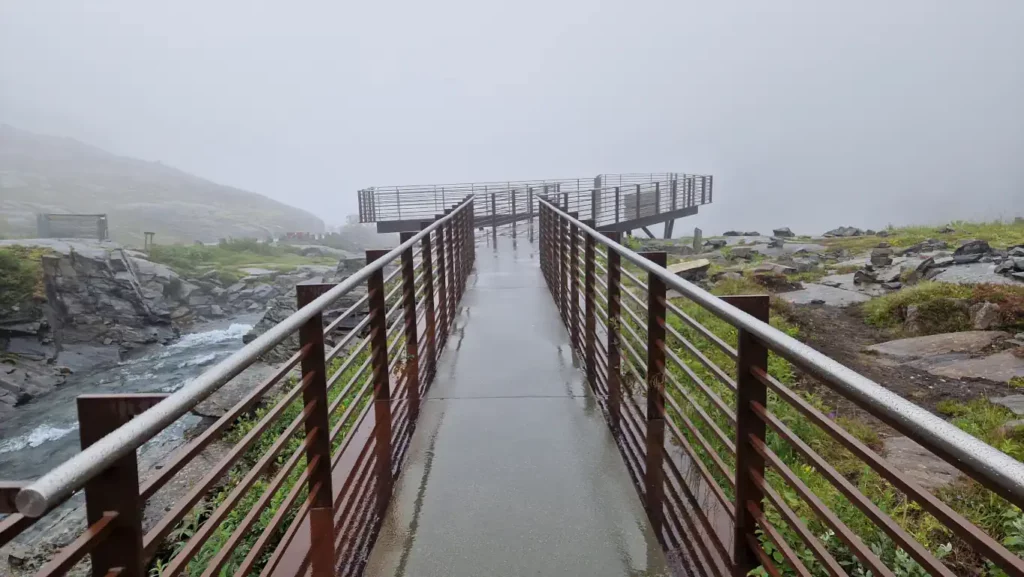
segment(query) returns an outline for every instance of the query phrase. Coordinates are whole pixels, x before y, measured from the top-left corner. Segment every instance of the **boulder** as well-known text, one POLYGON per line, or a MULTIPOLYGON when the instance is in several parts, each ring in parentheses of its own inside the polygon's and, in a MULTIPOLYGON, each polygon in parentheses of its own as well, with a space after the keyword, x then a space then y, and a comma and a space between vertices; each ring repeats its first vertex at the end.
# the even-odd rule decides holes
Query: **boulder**
POLYGON ((881 230, 876 233, 877 236, 885 238, 886 237, 890 236, 890 233, 886 230, 881 230))
POLYGON ((887 266, 891 265, 893 261, 892 256, 893 252, 891 248, 889 248, 887 243, 882 243, 886 246, 880 246, 872 250, 870 257, 870 261, 873 266, 887 266))
POLYGON ((950 226, 946 225, 938 230, 937 232, 941 234, 951 234, 956 232, 956 230, 950 226))
POLYGON ((758 252, 750 247, 733 247, 729 254, 729 258, 734 259, 744 259, 748 260, 753 258, 758 252))
POLYGON ((946 249, 950 246, 946 242, 935 239, 927 239, 925 240, 905 248, 898 252, 901 255, 914 254, 922 252, 926 252, 946 249))
POLYGON ((1007 251, 1008 256, 1013 257, 1024 257, 1024 246, 1017 246, 1012 248, 1007 251))
POLYGON ((728 244, 726 240, 720 239, 709 239, 703 243, 703 248, 707 250, 716 250, 724 247, 728 244))
POLYGON ((753 268, 753 272, 758 273, 789 274, 795 274, 799 272, 797 268, 777 263, 763 263, 753 268))
POLYGON ((781 249, 784 245, 784 239, 780 237, 772 237, 768 244, 768 248, 779 248, 781 249))
POLYGON ((877 234, 876 231, 875 231, 871 229, 868 229, 864 231, 864 234, 867 236, 873 236, 877 234))
POLYGON ((955 264, 969 264, 981 261, 984 255, 980 253, 971 253, 969 254, 956 254, 952 257, 955 264))
POLYGON ((854 227, 839 227, 824 233, 824 237, 852 237, 861 236, 865 233, 861 229, 854 227))
POLYGON ((856 284, 869 284, 878 282, 876 277, 873 271, 870 271, 863 269, 855 271, 853 281, 856 284))
POLYGON ((962 243, 953 253, 954 257, 965 255, 983 255, 992 252, 992 249, 987 241, 983 240, 969 240, 962 243))
POLYGON ((668 266, 667 270, 685 280, 692 281, 698 280, 706 277, 708 269, 710 268, 711 262, 707 259, 696 259, 696 260, 680 262, 668 266))
POLYGON ((780 238, 790 238, 796 236, 791 230, 791 229, 787 227, 782 227, 784 228, 773 229, 773 236, 780 238))
POLYGON ((743 236, 743 233, 738 231, 731 230, 723 233, 723 236, 734 237, 743 236))
POLYGON ((987 302, 973 304, 969 310, 972 327, 974 330, 985 331, 998 327, 1002 322, 1002 315, 998 304, 987 302))
POLYGON ((252 288, 252 298, 256 300, 268 300, 276 294, 277 290, 272 286, 266 283, 262 283, 252 288))
POLYGON ((735 281, 742 280, 744 276, 740 273, 735 271, 719 271, 712 276, 711 279, 713 282, 717 282, 725 280, 731 280, 735 281))
POLYGON ((994 272, 998 274, 1005 274, 1010 273, 1015 271, 1015 264, 1013 260, 1007 259, 995 267, 994 272))
POLYGON ((742 234, 742 236, 761 236, 761 234, 757 231, 747 231, 742 234))

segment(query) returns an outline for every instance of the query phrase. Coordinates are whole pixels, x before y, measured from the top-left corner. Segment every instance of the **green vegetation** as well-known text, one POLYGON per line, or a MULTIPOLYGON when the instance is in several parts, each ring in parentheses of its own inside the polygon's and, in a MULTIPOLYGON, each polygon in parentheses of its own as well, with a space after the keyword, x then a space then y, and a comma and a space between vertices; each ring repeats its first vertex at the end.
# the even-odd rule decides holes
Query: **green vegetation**
POLYGON ((824 239, 822 243, 831 248, 841 248, 856 252, 870 250, 883 240, 894 247, 907 247, 930 238, 944 240, 955 246, 958 241, 968 239, 985 239, 993 246, 1003 248, 1024 243, 1024 222, 1005 222, 997 221, 982 223, 955 221, 947 225, 954 232, 941 232, 947 227, 918 226, 894 228, 888 227, 888 237, 867 236, 824 239))
POLYGON ((908 307, 916 305, 922 334, 931 334, 969 330, 971 326, 967 309, 972 304, 986 302, 999 304, 1003 318, 1003 326, 1010 329, 1024 327, 1024 287, 992 284, 964 285, 935 282, 923 282, 872 300, 864 304, 867 322, 875 326, 892 328, 901 326, 906 319, 908 307))
MULTIPOLYGON (((919 506, 910 500, 836 440, 770 391, 767 408, 784 424, 886 514, 958 574, 1003 575, 919 506)), ((734 434, 731 424, 684 370, 670 360, 667 390, 682 412, 670 407, 666 411, 728 499, 735 498, 724 476, 734 476, 734 457, 715 432, 715 427, 731 440, 734 434), (718 462, 727 467, 723 475, 718 462), (705 414, 714 426, 707 424, 705 414)), ((899 577, 918 577, 928 573, 900 548, 821 473, 818 467, 770 428, 766 444, 797 477, 899 577)), ((965 479, 936 492, 940 499, 1015 552, 1024 555, 1024 518, 1020 510, 976 483, 965 479)), ((800 381, 789 363, 771 353, 768 372, 872 450, 881 451, 880 427, 853 414, 843 414, 800 381)), ((986 402, 963 405, 944 403, 956 425, 1015 457, 1024 458, 1023 446, 1016 437, 1001 432, 1011 413, 986 402)), ((765 479, 851 575, 866 576, 870 573, 777 471, 769 467, 765 479)), ((681 343, 671 336, 668 345, 689 371, 729 407, 735 407, 735 393, 721 381, 681 343)), ((735 361, 677 316, 669 314, 669 323, 705 357, 729 375, 736 374, 735 361)), ((767 517, 815 577, 828 574, 774 506, 766 506, 767 517)), ((725 342, 736 344, 737 332, 732 326, 684 298, 672 300, 678 307, 725 342)), ((764 294, 765 290, 746 277, 719 282, 712 291, 717 294, 764 294)), ((771 324, 789 335, 798 336, 798 328, 786 321, 784 307, 773 301, 771 324)), ((791 567, 785 567, 777 550, 765 536, 761 544, 779 563, 784 575, 796 575, 791 567)), ((643 366, 636 365, 623 371, 624 382, 630 382, 643 373, 643 366)), ((622 321, 631 325, 634 321, 627 314, 622 321)), ((623 305, 636 307, 624 298, 623 305)))
MULTIPOLYGON (((150 566, 149 573, 151 577, 161 576, 165 568, 217 508, 234 491, 245 476, 302 412, 303 404, 300 397, 289 405, 230 470, 221 486, 201 501, 178 525, 166 540, 164 546, 150 566)), ((292 435, 264 474, 257 480, 213 531, 209 538, 187 566, 186 575, 200 575, 268 489, 274 476, 296 451, 301 451, 305 432, 300 426, 292 435)), ((357 407, 346 421, 332 444, 332 451, 337 451, 371 397, 373 392, 361 391, 370 377, 370 370, 359 371, 370 354, 364 349, 351 361, 327 394, 333 403, 344 391, 345 396, 337 410, 331 416, 331 427, 335 427, 348 408, 353 405, 357 407)), ((300 456, 296 465, 270 500, 268 504, 228 557, 218 575, 233 575, 270 523, 305 468, 305 456, 300 456)), ((260 420, 279 402, 280 396, 250 414, 240 417, 223 437, 225 442, 236 444, 259 424, 260 420)), ((293 519, 297 505, 304 501, 307 489, 303 488, 291 510, 286 515, 278 530, 268 542, 260 559, 253 568, 254 575, 262 569, 293 519)), ((334 359, 327 372, 332 375, 342 368, 341 359, 334 359)), ((297 381, 291 377, 287 389, 294 387, 297 381)))
POLYGON ((150 260, 167 265, 183 276, 194 277, 211 270, 217 270, 222 283, 227 284, 248 275, 239 269, 249 267, 255 267, 286 272, 304 264, 335 264, 336 259, 328 257, 306 257, 298 253, 298 249, 286 245, 278 246, 259 242, 254 239, 234 239, 215 245, 155 245, 149 253, 150 260))
POLYGON ((32 301, 45 298, 41 261, 41 257, 48 251, 39 248, 19 246, 0 247, 0 306, 7 307, 26 304, 32 301))

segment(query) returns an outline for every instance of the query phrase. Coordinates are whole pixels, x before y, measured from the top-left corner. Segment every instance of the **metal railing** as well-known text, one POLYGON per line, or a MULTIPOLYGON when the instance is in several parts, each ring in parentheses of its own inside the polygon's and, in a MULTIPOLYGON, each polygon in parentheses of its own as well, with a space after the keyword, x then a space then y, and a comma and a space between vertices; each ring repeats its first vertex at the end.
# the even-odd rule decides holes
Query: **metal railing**
POLYGON ((172 395, 89 395, 78 398, 82 451, 33 482, 0 482, 0 541, 3 546, 84 488, 87 528, 37 572, 39 576, 63 575, 90 557, 92 576, 139 577, 151 569, 163 575, 301 575, 310 568, 315 575, 358 575, 391 496, 393 480, 402 467, 419 412, 421 397, 432 382, 474 260, 473 198, 465 198, 417 233, 404 233, 397 249, 366 251, 367 266, 338 284, 297 285, 298 311, 172 395), (188 442, 147 479, 140 481, 136 454, 142 446, 254 363, 259 357, 297 332, 300 347, 293 355, 208 428, 188 442), (145 504, 230 430, 233 436, 228 452, 201 471, 203 476, 145 532, 142 523, 145 504), (325 327, 324 313, 340 300, 365 284, 366 292, 325 327), (338 335, 342 322, 363 317, 351 331, 338 335))
POLYGON ((1024 464, 992 447, 769 325, 768 295, 717 297, 667 272, 665 252, 636 253, 619 244, 619 232, 599 232, 591 221, 581 220, 545 200, 540 200, 539 244, 542 271, 586 373, 587 380, 608 415, 609 424, 655 530, 666 549, 679 557, 692 574, 710 576, 745 575, 758 568, 772 575, 894 575, 895 551, 900 550, 926 574, 951 576, 955 574, 934 543, 922 543, 874 500, 890 491, 902 496, 906 511, 930 515, 941 534, 1011 575, 1024 575, 1024 561, 944 501, 918 485, 802 395, 773 376, 794 367, 950 463, 1007 505, 1024 506, 1024 464), (867 492, 819 451, 827 445, 855 460, 862 475, 885 489, 878 493, 867 492), (676 291, 683 300, 669 300, 668 291, 676 291), (769 353, 778 358, 769 371, 769 353), (831 509, 823 495, 835 496, 831 509))
POLYGON ((360 222, 411 221, 432 217, 453 198, 471 195, 478 199, 476 213, 478 218, 489 216, 496 201, 510 214, 515 202, 517 220, 525 219, 537 213, 536 198, 546 197, 567 210, 579 213, 603 226, 671 213, 712 202, 712 176, 677 173, 605 174, 594 178, 558 179, 428 185, 384 186, 359 190, 360 222))

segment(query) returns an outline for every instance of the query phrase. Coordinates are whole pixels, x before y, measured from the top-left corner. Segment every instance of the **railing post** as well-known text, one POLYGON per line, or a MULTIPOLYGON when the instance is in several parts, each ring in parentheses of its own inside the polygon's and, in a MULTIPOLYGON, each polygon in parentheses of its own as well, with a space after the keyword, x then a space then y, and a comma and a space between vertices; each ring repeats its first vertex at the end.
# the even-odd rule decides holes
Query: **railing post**
MULTIPOLYGON (((299 330, 300 347, 309 347, 301 362, 302 379, 309 382, 303 392, 303 401, 306 406, 315 403, 312 412, 306 419, 304 424, 306 435, 313 438, 306 450, 306 463, 316 463, 309 471, 308 478, 309 492, 317 491, 313 498, 310 513, 310 524, 311 562, 314 576, 329 576, 333 574, 334 554, 333 492, 331 482, 330 425, 322 314, 316 313, 299 330)), ((301 309, 335 285, 329 284, 298 284, 296 288, 297 308, 301 309)))
MULTIPOLYGON (((404 315, 404 331, 406 343, 406 359, 405 368, 406 386, 409 403, 409 422, 414 427, 418 417, 420 405, 420 390, 421 382, 417 316, 414 257, 413 255, 414 247, 410 246, 401 256, 404 315)), ((413 232, 402 232, 400 236, 400 242, 404 243, 417 234, 413 232)))
POLYGON ((496 230, 497 226, 496 197, 496 193, 491 192, 491 203, 492 225, 492 237, 495 247, 496 245, 496 230))
POLYGON ((672 207, 673 211, 677 209, 677 193, 678 195, 677 186, 678 182, 674 176, 671 181, 670 188, 672 207))
POLYGON ((636 195, 636 213, 635 218, 639 219, 641 216, 641 185, 637 184, 635 187, 636 195))
MULTIPOLYGON (((432 382, 436 371, 437 350, 436 345, 436 317, 434 293, 434 277, 431 236, 427 234, 421 241, 424 276, 425 321, 426 369, 422 371, 421 378, 428 384, 432 382)), ((429 226, 431 222, 425 222, 420 225, 422 230, 429 226)))
MULTIPOLYGON (((584 351, 586 373, 587 379, 592 391, 597 392, 596 354, 596 317, 595 286, 595 268, 596 252, 595 239, 589 234, 585 233, 584 250, 584 301, 585 305, 584 318, 584 351)), ((591 219, 582 222, 592 228, 595 220, 591 219)))
POLYGON ((559 215, 556 216, 558 222, 557 241, 558 275, 559 275, 558 286, 558 299, 560 311, 564 325, 568 327, 568 278, 567 255, 568 249, 566 245, 567 241, 568 231, 567 222, 559 215))
POLYGON ((510 191, 511 199, 512 230, 512 237, 516 239, 516 204, 515 191, 514 189, 510 191))
MULTIPOLYGON (((142 577, 146 575, 143 548, 142 513, 144 504, 139 495, 139 483, 136 451, 132 451, 87 483, 85 489, 87 522, 90 527, 110 511, 118 516, 112 521, 114 528, 106 539, 99 543, 90 553, 93 577, 104 577, 113 568, 121 567, 120 575, 127 577, 142 577)), ((81 395, 77 399, 81 449, 85 449, 147 409, 169 396, 165 394, 140 394, 136 395, 81 395)))
POLYGON ((615 222, 617 225, 620 221, 620 210, 621 196, 620 187, 616 186, 615 189, 615 222))
MULTIPOLYGON (((569 312, 570 326, 570 342, 578 355, 582 350, 579 331, 580 312, 579 297, 579 283, 580 279, 579 260, 579 228, 573 223, 569 224, 569 263, 570 285, 570 308, 569 312)), ((577 218, 577 213, 570 213, 573 218, 577 218)))
POLYGON ((661 193, 660 186, 660 182, 655 182, 655 188, 654 192, 655 200, 655 214, 660 214, 661 210, 660 209, 661 193))
MULTIPOLYGON (((449 219, 442 227, 446 229, 446 237, 447 241, 444 248, 447 250, 448 274, 448 301, 446 304, 448 312, 448 316, 449 328, 454 325, 456 313, 456 305, 460 291, 457 276, 457 271, 459 267, 455 245, 457 241, 452 221, 454 219, 449 219)), ((451 214, 452 210, 450 208, 445 215, 451 214)))
MULTIPOLYGON (((751 471, 763 480, 765 472, 765 461, 755 449, 751 437, 765 443, 766 425, 751 408, 753 402, 767 408, 767 387, 752 375, 754 367, 767 371, 768 353, 767 348, 748 332, 741 329, 738 331, 737 362, 736 469, 735 490, 736 516, 733 550, 734 575, 742 577, 761 564, 751 546, 751 538, 756 539, 756 521, 748 506, 753 505, 758 511, 763 511, 764 492, 754 480, 751 471)), ((769 322, 769 297, 765 295, 721 297, 727 302, 763 322, 769 322)))
MULTIPOLYGON (((445 241, 444 226, 438 226, 436 243, 437 251, 437 270, 438 292, 437 308, 438 328, 438 340, 437 353, 439 357, 446 344, 448 332, 448 311, 447 307, 448 299, 447 266, 445 252, 445 241)), ((435 221, 444 217, 443 213, 435 216, 435 221)))
MULTIPOLYGON (((609 247, 607 251, 607 316, 608 320, 607 329, 607 358, 609 406, 610 419, 613 432, 617 439, 620 431, 621 379, 620 375, 621 371, 619 326, 621 310, 621 257, 619 253, 609 247)), ((618 244, 621 240, 621 233, 617 231, 607 232, 608 239, 618 244)))
MULTIPOLYGON (((368 280, 368 297, 371 363, 374 389, 374 402, 375 472, 377 479, 377 510, 379 515, 384 516, 392 493, 393 484, 391 454, 392 419, 388 348, 385 292, 383 267, 372 273, 368 280)), ((387 254, 388 250, 367 250, 366 255, 367 265, 387 254)))
MULTIPOLYGON (((654 275, 648 275, 647 369, 647 400, 646 415, 647 423, 645 491, 647 511, 655 534, 660 538, 664 515, 662 506, 664 489, 663 471, 664 449, 664 404, 665 346, 666 284, 654 275)), ((647 252, 642 255, 656 265, 663 267, 667 265, 667 254, 663 252, 647 252)))

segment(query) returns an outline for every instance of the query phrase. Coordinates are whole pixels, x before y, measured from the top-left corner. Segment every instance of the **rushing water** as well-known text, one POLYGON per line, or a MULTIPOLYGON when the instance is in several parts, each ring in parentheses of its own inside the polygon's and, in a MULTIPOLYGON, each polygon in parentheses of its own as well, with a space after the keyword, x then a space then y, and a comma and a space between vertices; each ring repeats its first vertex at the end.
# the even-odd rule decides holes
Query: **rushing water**
MULTIPOLYGON (((168 346, 154 345, 135 352, 132 357, 117 364, 70 375, 61 387, 18 408, 0 423, 0 470, 4 479, 33 479, 79 451, 79 441, 75 397, 82 394, 100 394, 158 392, 173 392, 206 369, 242 347, 242 337, 259 318, 252 316, 243 316, 198 326, 168 346)), ((180 439, 184 432, 198 421, 197 417, 185 416, 162 434, 164 442, 180 439)))

